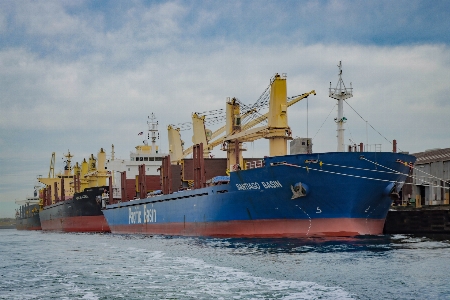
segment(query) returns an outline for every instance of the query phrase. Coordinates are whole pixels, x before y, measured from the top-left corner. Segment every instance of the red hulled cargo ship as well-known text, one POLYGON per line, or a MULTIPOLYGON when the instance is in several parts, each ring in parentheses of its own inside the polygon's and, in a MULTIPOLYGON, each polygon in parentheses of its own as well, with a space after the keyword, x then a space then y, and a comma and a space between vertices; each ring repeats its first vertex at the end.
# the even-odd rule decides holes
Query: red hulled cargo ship
POLYGON ((107 186, 88 188, 82 192, 74 194, 72 198, 64 201, 59 201, 53 204, 46 206, 41 210, 40 215, 42 229, 46 230, 68 232, 106 232, 110 231, 109 227, 104 217, 101 209, 102 203, 102 197, 108 190, 107 186))
POLYGON ((78 163, 72 168, 71 163, 72 156, 69 152, 66 156, 66 165, 63 173, 56 176, 51 174, 54 169, 55 156, 53 152, 48 178, 37 178, 41 182, 47 186, 40 191, 40 202, 41 206, 39 214, 42 230, 50 231, 73 232, 110 232, 109 227, 102 212, 102 202, 108 196, 109 188, 106 184, 106 179, 110 178, 110 174, 105 169, 104 165, 106 155, 102 148, 98 154, 98 164, 96 158, 92 154, 88 163, 85 158, 80 167, 78 163))

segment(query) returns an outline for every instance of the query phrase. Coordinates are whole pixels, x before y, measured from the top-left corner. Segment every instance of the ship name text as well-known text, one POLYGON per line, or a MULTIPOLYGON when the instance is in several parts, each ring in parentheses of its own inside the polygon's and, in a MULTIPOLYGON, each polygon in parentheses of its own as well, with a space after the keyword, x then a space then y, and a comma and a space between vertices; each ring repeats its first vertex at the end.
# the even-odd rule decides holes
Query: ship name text
POLYGON ((240 190, 257 190, 262 189, 261 186, 265 189, 280 188, 282 187, 281 183, 277 180, 275 181, 268 181, 264 182, 264 181, 260 183, 256 182, 248 183, 236 184, 237 189, 240 190))
POLYGON ((151 208, 147 210, 147 206, 143 204, 142 209, 141 211, 140 207, 135 208, 137 209, 132 209, 130 206, 129 211, 128 223, 130 224, 151 223, 155 223, 156 221, 156 209, 151 208))

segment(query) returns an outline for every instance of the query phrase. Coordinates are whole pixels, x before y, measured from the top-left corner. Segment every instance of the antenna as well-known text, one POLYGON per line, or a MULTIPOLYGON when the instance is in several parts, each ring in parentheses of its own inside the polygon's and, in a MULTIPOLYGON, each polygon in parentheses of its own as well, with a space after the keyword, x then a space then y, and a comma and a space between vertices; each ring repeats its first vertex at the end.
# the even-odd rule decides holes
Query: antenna
POLYGON ((339 79, 337 84, 335 88, 331 88, 331 81, 330 84, 329 93, 329 97, 338 100, 338 117, 334 119, 337 124, 337 140, 338 144, 337 149, 338 152, 345 152, 344 141, 344 130, 343 125, 347 120, 343 115, 343 100, 353 97, 352 90, 352 85, 350 82, 350 88, 347 89, 342 79, 342 62, 340 61, 338 66, 339 70, 339 79))

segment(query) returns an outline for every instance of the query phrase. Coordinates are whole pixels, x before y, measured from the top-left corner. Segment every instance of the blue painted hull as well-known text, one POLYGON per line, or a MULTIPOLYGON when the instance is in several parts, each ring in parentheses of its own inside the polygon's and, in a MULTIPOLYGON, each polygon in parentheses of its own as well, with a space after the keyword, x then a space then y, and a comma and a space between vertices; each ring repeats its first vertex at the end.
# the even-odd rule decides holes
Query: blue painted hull
POLYGON ((106 206, 104 214, 112 233, 137 233, 199 236, 296 237, 315 235, 336 236, 349 236, 363 234, 381 234, 386 216, 392 201, 390 195, 395 182, 403 182, 410 168, 399 161, 414 162, 415 158, 409 155, 394 153, 349 152, 341 153, 303 154, 264 158, 264 167, 234 172, 230 173, 230 183, 154 197, 106 206))

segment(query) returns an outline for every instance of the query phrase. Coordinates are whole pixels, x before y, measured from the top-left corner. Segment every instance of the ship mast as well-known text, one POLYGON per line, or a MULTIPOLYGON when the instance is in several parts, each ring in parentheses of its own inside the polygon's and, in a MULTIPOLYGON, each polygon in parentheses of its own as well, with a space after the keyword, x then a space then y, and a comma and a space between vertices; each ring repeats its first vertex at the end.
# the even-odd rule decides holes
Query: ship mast
POLYGON ((150 131, 151 133, 151 144, 152 142, 151 150, 151 154, 156 154, 157 152, 156 139, 159 138, 159 135, 157 127, 158 125, 158 121, 155 121, 156 118, 153 112, 148 118, 151 121, 147 121, 149 134, 148 135, 148 139, 150 139, 150 131))
POLYGON ((64 169, 64 175, 69 176, 67 175, 71 175, 72 168, 71 163, 71 159, 73 156, 68 149, 68 154, 64 154, 64 155, 66 158, 66 165, 64 169))
POLYGON ((352 90, 352 83, 350 83, 350 88, 347 89, 342 79, 342 64, 340 60, 338 67, 339 69, 339 79, 337 84, 335 88, 331 88, 331 81, 330 84, 329 93, 329 97, 338 100, 338 115, 335 119, 337 126, 337 145, 338 143, 337 150, 339 152, 345 152, 344 141, 344 130, 343 126, 347 119, 343 115, 343 100, 353 97, 352 90))

